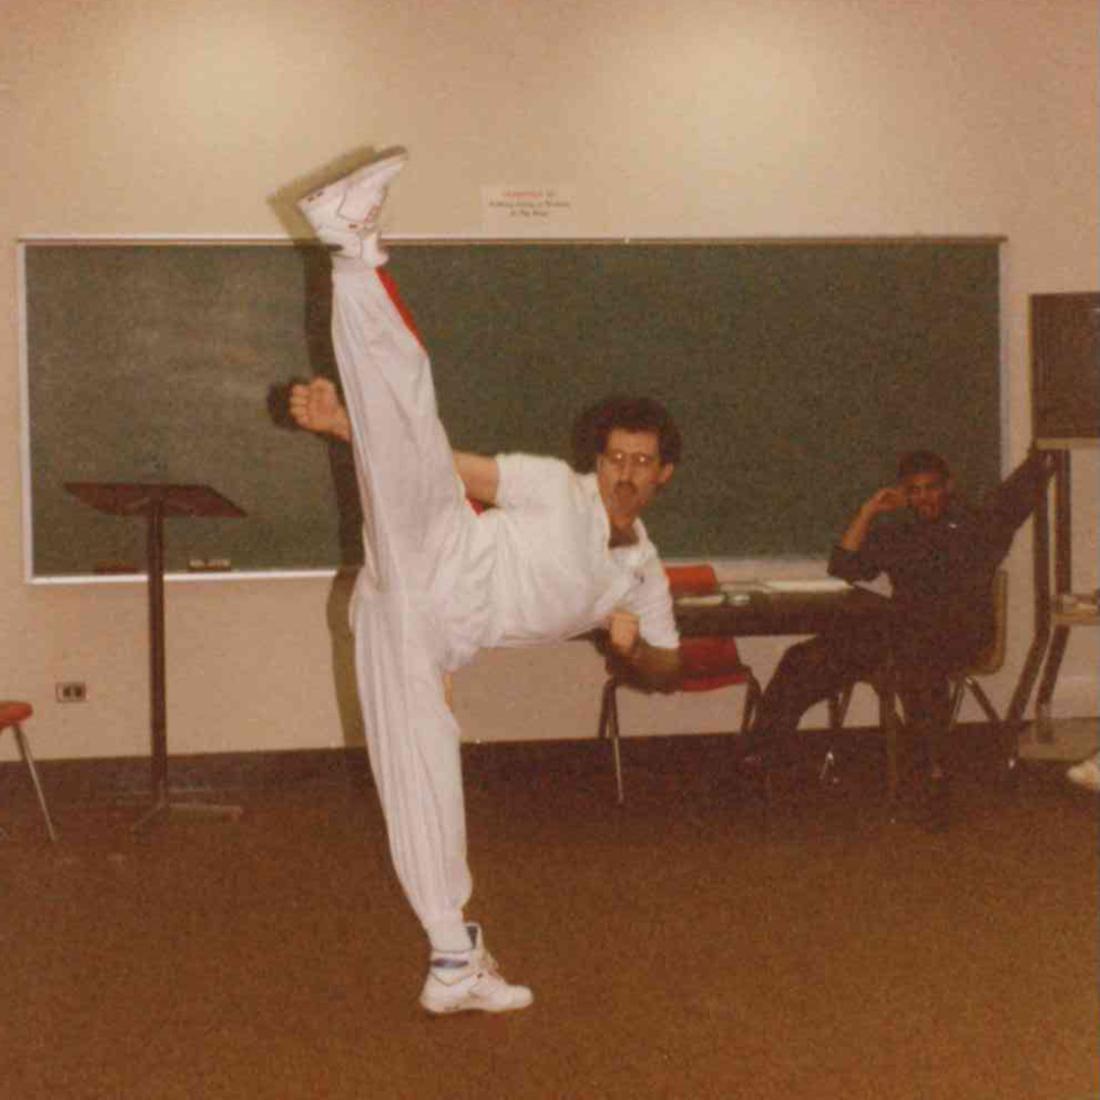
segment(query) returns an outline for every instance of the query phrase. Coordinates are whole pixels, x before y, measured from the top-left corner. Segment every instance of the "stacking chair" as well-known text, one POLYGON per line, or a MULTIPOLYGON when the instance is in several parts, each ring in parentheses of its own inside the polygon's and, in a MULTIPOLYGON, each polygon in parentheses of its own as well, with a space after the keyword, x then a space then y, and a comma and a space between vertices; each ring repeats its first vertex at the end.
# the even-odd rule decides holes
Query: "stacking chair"
MULTIPOLYGON (((989 644, 968 667, 959 670, 950 676, 950 696, 948 730, 955 728, 962 705, 969 691, 997 735, 1002 735, 1005 724, 978 679, 992 675, 1001 669, 1005 660, 1007 637, 1007 572, 999 569, 994 575, 991 591, 994 613, 994 634, 989 644)), ((835 698, 828 700, 830 728, 835 735, 841 731, 857 681, 846 686, 835 698)), ((836 762, 834 746, 830 745, 819 774, 822 782, 833 778, 836 762)), ((883 688, 873 680, 866 681, 878 694, 881 708, 888 705, 883 688)), ((1016 755, 1014 748, 1007 763, 1010 768, 1015 767, 1016 755)))
POLYGON ((45 822, 46 827, 50 840, 56 842, 57 837, 26 736, 22 728, 22 723, 33 714, 33 708, 29 703, 17 701, 0 701, 0 735, 5 730, 11 728, 20 752, 29 772, 45 822))
MULTIPOLYGON (((751 668, 741 661, 735 637, 721 635, 681 638, 682 675, 676 692, 706 692, 734 686, 745 686, 746 691, 741 720, 741 732, 745 733, 749 728, 761 695, 760 685, 751 668)), ((619 679, 613 671, 604 683, 597 737, 611 741, 618 804, 625 802, 621 761, 618 692, 622 687, 643 691, 633 683, 619 679)), ((720 591, 712 565, 665 566, 673 598, 714 594, 720 591)))

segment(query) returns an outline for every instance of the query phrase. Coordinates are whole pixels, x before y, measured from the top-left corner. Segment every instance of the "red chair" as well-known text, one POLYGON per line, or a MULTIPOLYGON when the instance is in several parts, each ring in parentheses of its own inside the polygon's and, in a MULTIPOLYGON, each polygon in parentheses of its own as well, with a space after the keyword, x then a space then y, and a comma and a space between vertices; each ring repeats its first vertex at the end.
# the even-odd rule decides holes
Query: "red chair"
POLYGON ((9 728, 13 731, 21 755, 29 771, 44 818, 50 840, 56 842, 57 837, 29 746, 21 724, 33 714, 33 708, 29 703, 17 701, 0 701, 0 733, 9 728))
MULTIPOLYGON (((742 713, 741 733, 749 729, 761 696, 760 684, 750 668, 740 658, 736 641, 732 636, 717 635, 681 638, 682 675, 676 692, 706 692, 743 684, 747 690, 742 713)), ((611 741, 617 789, 617 801, 621 805, 624 801, 617 692, 620 686, 642 691, 637 685, 619 678, 611 672, 603 688, 598 735, 611 741)), ((715 572, 710 564, 665 567, 673 599, 716 594, 719 590, 715 572)))

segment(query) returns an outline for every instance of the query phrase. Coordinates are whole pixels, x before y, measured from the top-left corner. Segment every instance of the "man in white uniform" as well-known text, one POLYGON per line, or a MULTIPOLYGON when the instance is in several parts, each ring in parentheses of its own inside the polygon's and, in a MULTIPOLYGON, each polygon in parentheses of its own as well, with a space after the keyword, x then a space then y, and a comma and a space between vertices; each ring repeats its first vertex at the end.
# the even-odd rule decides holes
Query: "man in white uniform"
POLYGON ((673 474, 680 436, 663 406, 645 399, 612 399, 595 419, 596 474, 578 475, 560 460, 515 454, 492 457, 452 452, 438 416, 429 359, 386 271, 378 236, 378 214, 389 184, 407 159, 401 151, 375 161, 298 203, 322 241, 333 246, 333 341, 347 408, 341 405, 331 382, 320 378, 291 389, 291 410, 299 425, 352 442, 363 505, 365 562, 351 603, 357 674, 368 747, 397 875, 431 942, 430 969, 419 1000, 436 1014, 472 1009, 496 1012, 526 1007, 533 1000, 530 989, 504 981, 485 948, 480 928, 463 917, 472 886, 467 864, 459 731, 446 699, 445 680, 481 648, 560 641, 597 627, 608 627, 611 654, 653 687, 673 687, 679 670, 678 640, 667 581, 638 515, 673 474), (466 498, 494 506, 478 516, 466 498))

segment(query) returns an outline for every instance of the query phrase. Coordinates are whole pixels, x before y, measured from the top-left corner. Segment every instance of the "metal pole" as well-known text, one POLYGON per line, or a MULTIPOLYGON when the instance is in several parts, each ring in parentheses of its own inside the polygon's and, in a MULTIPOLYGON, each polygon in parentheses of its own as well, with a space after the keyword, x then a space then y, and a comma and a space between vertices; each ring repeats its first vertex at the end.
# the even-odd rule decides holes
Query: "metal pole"
POLYGON ((150 504, 148 520, 148 577, 149 611, 152 749, 152 782, 155 805, 166 803, 168 796, 166 702, 166 669, 164 616, 163 501, 157 497, 150 504))

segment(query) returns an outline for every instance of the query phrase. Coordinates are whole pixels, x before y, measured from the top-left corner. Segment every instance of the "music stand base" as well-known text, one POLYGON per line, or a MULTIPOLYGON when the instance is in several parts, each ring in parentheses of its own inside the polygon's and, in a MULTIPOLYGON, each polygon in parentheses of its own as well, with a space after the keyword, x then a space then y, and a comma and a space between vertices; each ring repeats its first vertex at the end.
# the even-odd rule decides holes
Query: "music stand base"
POLYGON ((171 797, 160 797, 131 827, 132 832, 140 832, 162 817, 173 817, 199 819, 239 820, 243 814, 243 807, 236 805, 172 799, 171 797))

